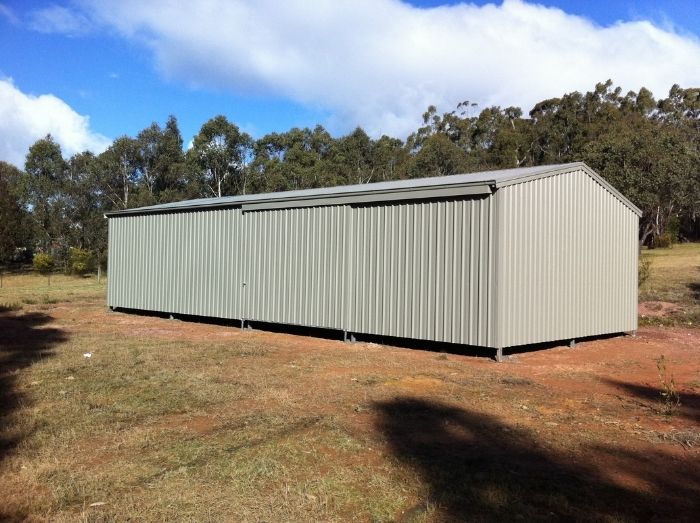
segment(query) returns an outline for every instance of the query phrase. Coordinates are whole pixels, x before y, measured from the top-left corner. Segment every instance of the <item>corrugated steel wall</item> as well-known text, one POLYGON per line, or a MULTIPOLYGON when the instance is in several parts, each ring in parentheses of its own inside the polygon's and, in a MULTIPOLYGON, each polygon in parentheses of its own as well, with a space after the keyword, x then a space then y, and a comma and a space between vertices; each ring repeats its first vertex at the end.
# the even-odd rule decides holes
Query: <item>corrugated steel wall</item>
POLYGON ((109 306, 206 316, 315 326, 364 333, 494 347, 503 347, 637 329, 637 215, 583 171, 502 186, 494 195, 428 201, 418 200, 355 206, 345 205, 245 211, 240 208, 113 217, 109 221, 109 269, 108 300, 109 306))
POLYGON ((243 212, 238 209, 117 217, 109 220, 109 304, 116 307, 313 326, 375 334, 488 346, 492 345, 493 302, 491 288, 493 274, 492 198, 480 198, 353 207, 345 205, 243 212))
POLYGON ((544 178, 503 187, 497 191, 498 236, 497 255, 498 344, 503 347, 608 333, 637 330, 637 252, 638 216, 582 170, 565 175, 544 178))
POLYGON ((347 236, 346 229, 349 224, 350 207, 345 206, 327 206, 245 212, 246 239, 242 250, 244 267, 245 296, 244 319, 338 329, 344 329, 347 323, 344 319, 346 291, 347 236))
POLYGON ((186 212, 166 214, 126 216, 109 220, 109 257, 108 304, 119 307, 226 318, 241 318, 241 262, 242 215, 240 209, 186 212))
POLYGON ((491 282, 493 274, 492 197, 371 206, 353 208, 350 252, 354 285, 349 314, 348 331, 485 346, 492 346, 492 303, 491 282))

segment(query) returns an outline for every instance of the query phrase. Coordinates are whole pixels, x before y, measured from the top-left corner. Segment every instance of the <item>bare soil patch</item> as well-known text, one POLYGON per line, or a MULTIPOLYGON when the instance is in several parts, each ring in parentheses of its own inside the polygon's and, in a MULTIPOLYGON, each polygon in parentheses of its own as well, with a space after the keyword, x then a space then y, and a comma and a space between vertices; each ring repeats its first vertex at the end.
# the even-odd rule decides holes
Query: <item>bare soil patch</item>
POLYGON ((675 303, 659 301, 647 301, 639 304, 638 310, 641 317, 662 317, 674 314, 677 314, 683 311, 682 307, 675 303))

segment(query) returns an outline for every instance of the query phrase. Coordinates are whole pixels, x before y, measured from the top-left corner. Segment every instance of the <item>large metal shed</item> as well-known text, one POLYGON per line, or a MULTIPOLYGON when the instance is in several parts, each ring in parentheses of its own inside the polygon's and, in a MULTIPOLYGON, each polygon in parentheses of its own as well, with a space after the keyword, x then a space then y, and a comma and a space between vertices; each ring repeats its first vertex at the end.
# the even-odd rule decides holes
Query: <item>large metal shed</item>
POLYGON ((108 307, 241 320, 308 326, 344 331, 346 339, 360 333, 496 348, 499 360, 505 347, 637 330, 638 209, 584 163, 574 163, 350 186, 194 200, 109 213, 108 307))

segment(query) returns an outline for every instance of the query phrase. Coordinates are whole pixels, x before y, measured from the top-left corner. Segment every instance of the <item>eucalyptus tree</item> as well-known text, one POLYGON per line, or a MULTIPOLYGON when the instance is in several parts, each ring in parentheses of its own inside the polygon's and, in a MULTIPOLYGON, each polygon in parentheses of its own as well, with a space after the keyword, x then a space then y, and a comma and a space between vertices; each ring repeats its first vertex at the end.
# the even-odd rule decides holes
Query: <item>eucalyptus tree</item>
POLYGON ((65 195, 67 164, 62 155, 61 146, 48 134, 46 137, 35 142, 29 149, 25 163, 26 180, 25 184, 28 209, 30 210, 34 227, 35 236, 38 246, 45 251, 62 247, 66 225, 66 200, 65 195))
POLYGON ((286 174, 288 178, 291 189, 299 189, 332 186, 342 184, 343 180, 339 178, 338 173, 328 169, 328 162, 332 153, 335 141, 324 127, 318 124, 313 130, 308 128, 293 128, 284 135, 285 150, 284 154, 286 174))
POLYGON ((371 161, 373 168, 373 177, 372 181, 383 181, 394 180, 406 177, 405 170, 405 166, 409 156, 402 140, 384 135, 372 143, 371 161))
POLYGON ((491 124, 495 127, 491 133, 491 141, 487 149, 483 151, 481 164, 488 168, 514 168, 534 165, 534 141, 532 120, 522 118, 522 110, 517 107, 508 107, 504 109, 493 108, 491 124))
POLYGON ((0 286, 2 283, 2 270, 4 265, 11 260, 17 250, 22 244, 21 232, 23 227, 24 217, 25 212, 22 208, 17 198, 11 189, 9 182, 5 178, 0 167, 0 286))
POLYGON ((28 247, 29 240, 28 221, 28 215, 26 209, 22 206, 21 183, 23 173, 13 165, 0 161, 0 287, 2 283, 2 272, 3 266, 15 258, 17 251, 24 247, 28 247))
POLYGON ((156 163, 158 158, 158 151, 162 135, 162 131, 160 127, 157 123, 153 122, 150 126, 139 132, 134 142, 136 150, 136 162, 138 173, 138 193, 139 205, 147 205, 155 203, 157 198, 156 193, 156 185, 159 173, 156 167, 156 163))
POLYGON ((658 102, 654 118, 665 124, 677 134, 680 145, 676 152, 687 158, 684 177, 689 189, 682 201, 679 216, 683 226, 689 234, 700 237, 700 88, 682 88, 675 84, 670 90, 668 97, 658 102))
POLYGON ((409 177, 413 178, 443 176, 453 175, 467 170, 468 157, 461 149, 444 134, 434 134, 425 140, 420 149, 409 161, 407 165, 407 173, 409 177))
POLYGON ((323 127, 319 125, 313 129, 305 128, 294 128, 284 133, 271 133, 262 137, 255 142, 253 160, 250 167, 252 179, 252 189, 256 191, 272 191, 291 190, 338 185, 347 182, 342 173, 332 161, 337 143, 323 127))
POLYGON ((259 193, 264 192, 276 192, 288 190, 290 186, 288 178, 285 174, 286 169, 285 156, 287 145, 285 133, 269 133, 256 140, 253 147, 253 158, 249 166, 250 186, 251 192, 259 193))
POLYGON ((188 186, 187 171, 185 156, 183 149, 183 139, 176 118, 171 115, 162 129, 157 150, 157 157, 154 167, 157 174, 155 188, 158 203, 162 203, 174 201, 197 196, 188 186))
POLYGON ((140 164, 138 142, 129 136, 122 136, 114 140, 107 150, 98 157, 100 184, 102 190, 112 209, 126 209, 134 206, 133 195, 137 191, 140 175, 140 164))
POLYGON ((353 184, 361 184, 371 182, 375 180, 375 171, 376 167, 373 161, 373 150, 374 142, 362 129, 358 127, 351 133, 334 141, 333 153, 331 161, 337 176, 346 183, 353 184))
POLYGON ((175 117, 171 115, 163 128, 155 122, 140 132, 135 139, 137 153, 138 183, 138 205, 148 205, 156 203, 175 201, 187 196, 186 189, 186 168, 182 137, 175 117))
POLYGON ((66 189, 68 200, 68 215, 70 222, 70 228, 68 236, 70 246, 93 251, 99 254, 106 250, 107 225, 103 215, 105 211, 110 210, 111 206, 101 185, 99 163, 97 158, 92 152, 87 151, 73 155, 68 162, 68 185, 66 189))
POLYGON ((193 146, 188 152, 189 165, 193 169, 195 178, 205 195, 218 197, 235 194, 245 194, 247 187, 247 165, 251 159, 253 150, 253 143, 251 138, 248 134, 243 132, 223 115, 218 115, 205 123, 193 140, 193 146))

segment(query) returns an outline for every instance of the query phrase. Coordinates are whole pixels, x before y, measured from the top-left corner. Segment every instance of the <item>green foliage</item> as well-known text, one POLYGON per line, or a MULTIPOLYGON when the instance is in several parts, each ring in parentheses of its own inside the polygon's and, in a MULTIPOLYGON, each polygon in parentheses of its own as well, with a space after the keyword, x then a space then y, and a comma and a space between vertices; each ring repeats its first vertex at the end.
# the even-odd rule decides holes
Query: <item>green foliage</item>
POLYGON ((292 190, 454 174, 465 172, 577 161, 584 161, 643 210, 639 243, 653 247, 687 238, 700 237, 700 89, 673 85, 666 98, 656 100, 648 88, 624 93, 609 80, 596 85, 589 93, 572 92, 536 103, 526 119, 519 107, 481 107, 467 100, 442 115, 434 105, 427 108, 420 125, 405 141, 384 135, 376 140, 359 127, 345 136, 333 137, 324 127, 300 128, 269 134, 254 140, 221 114, 205 122, 185 155, 177 120, 171 115, 164 126, 154 122, 133 137, 120 136, 99 157, 85 151, 64 160, 60 147, 50 135, 29 147, 24 172, 0 162, 0 264, 18 252, 44 251, 53 255, 56 263, 71 270, 70 247, 93 252, 97 259, 105 258, 107 233, 104 212, 194 198, 292 190))
POLYGON ((138 146, 137 141, 127 136, 121 136, 115 140, 107 150, 99 156, 100 185, 105 188, 105 195, 109 203, 108 206, 112 209, 126 209, 133 206, 130 200, 137 189, 139 181, 139 169, 138 146))
POLYGON ((668 234, 670 238, 672 243, 676 243, 679 241, 680 237, 681 224, 679 219, 676 215, 669 220, 669 221, 666 227, 666 234, 668 234))
POLYGON ((21 204, 21 189, 20 184, 24 173, 4 162, 0 162, 0 267, 13 259, 20 248, 27 243, 29 235, 29 218, 28 214, 21 204))
POLYGON ((186 196, 186 171, 185 156, 182 149, 183 142, 175 116, 170 116, 163 129, 155 122, 138 134, 135 143, 135 162, 140 178, 135 197, 136 205, 149 205, 166 202, 175 201, 186 196))
POLYGON ((55 265, 55 261, 53 256, 47 253, 36 253, 33 259, 33 269, 43 275, 47 276, 49 287, 51 284, 51 274, 54 269, 55 265))
POLYGON ((188 153, 189 164, 195 176, 195 181, 209 196, 220 197, 229 194, 246 194, 247 172, 246 166, 252 151, 253 142, 249 135, 240 131, 238 127, 222 115, 218 115, 205 123, 193 141, 193 146, 188 153))
POLYGON ((463 151, 443 134, 436 134, 429 137, 424 141, 422 146, 409 163, 408 172, 410 177, 414 178, 440 176, 447 176, 466 170, 467 160, 466 156, 463 151))
POLYGON ((50 274, 53 270, 55 266, 55 262, 53 256, 47 253, 37 253, 33 259, 33 269, 41 274, 46 275, 50 274))
POLYGON ((673 243, 671 235, 667 233, 656 235, 653 240, 653 248, 671 248, 673 243))
POLYGON ((48 135, 31 146, 27 155, 25 164, 26 178, 27 202, 32 210, 34 229, 34 235, 37 243, 44 251, 48 251, 51 245, 60 240, 69 226, 63 211, 67 205, 66 186, 66 173, 67 165, 62 155, 60 146, 48 135))
POLYGON ((77 248, 70 248, 69 253, 69 262, 68 267, 71 273, 79 275, 83 275, 95 269, 96 264, 94 253, 88 250, 77 248))

